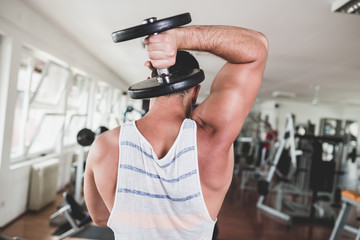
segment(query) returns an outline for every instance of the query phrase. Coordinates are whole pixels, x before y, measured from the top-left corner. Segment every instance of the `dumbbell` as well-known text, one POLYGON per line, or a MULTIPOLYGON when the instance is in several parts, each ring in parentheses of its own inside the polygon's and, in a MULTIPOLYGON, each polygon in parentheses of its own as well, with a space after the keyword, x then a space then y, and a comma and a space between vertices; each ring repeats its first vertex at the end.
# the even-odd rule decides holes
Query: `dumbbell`
MULTIPOLYGON (((157 97, 188 89, 201 83, 205 78, 203 70, 199 69, 183 69, 185 70, 170 73, 168 69, 157 69, 158 76, 137 83, 129 87, 128 91, 131 98, 136 99, 141 99, 157 97)), ((142 25, 140 25, 118 31, 112 33, 112 38, 115 43, 122 42, 133 39, 150 35, 154 35, 165 31, 185 25, 191 22, 191 17, 189 13, 182 14, 160 20, 154 17, 150 18, 144 20, 142 25)))
POLYGON ((77 135, 77 141, 80 145, 85 147, 86 146, 90 146, 93 142, 95 139, 95 133, 89 129, 85 128, 84 128, 80 130, 77 135))
POLYGON ((85 147, 86 146, 90 146, 94 141, 96 137, 97 137, 104 132, 109 130, 109 129, 103 126, 98 127, 94 133, 92 130, 85 128, 81 129, 78 133, 77 136, 77 140, 78 144, 85 147))

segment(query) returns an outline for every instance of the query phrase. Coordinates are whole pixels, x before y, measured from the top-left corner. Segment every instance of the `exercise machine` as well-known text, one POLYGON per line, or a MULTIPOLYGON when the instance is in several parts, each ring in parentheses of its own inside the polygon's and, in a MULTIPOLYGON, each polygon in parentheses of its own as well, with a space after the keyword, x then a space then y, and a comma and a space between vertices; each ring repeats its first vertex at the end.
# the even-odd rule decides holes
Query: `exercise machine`
POLYGON ((349 162, 348 160, 355 162, 357 157, 356 150, 348 151, 349 143, 355 144, 348 139, 357 139, 344 134, 343 128, 340 129, 341 121, 332 119, 332 121, 322 120, 320 126, 320 136, 314 136, 314 128, 312 125, 296 127, 297 133, 293 134, 291 123, 291 119, 288 118, 287 125, 284 138, 281 142, 269 172, 266 179, 259 181, 258 186, 260 197, 257 205, 259 209, 263 210, 287 222, 291 220, 298 221, 307 221, 324 223, 329 225, 333 224, 335 214, 334 207, 340 207, 341 193, 342 187, 339 179, 347 173, 342 169, 342 165, 349 162), (273 180, 274 173, 277 173, 278 179, 281 182, 271 189, 276 194, 274 208, 264 205, 264 198, 270 190, 270 184, 273 180), (289 169, 289 165, 285 165, 281 162, 284 151, 284 139, 290 141, 290 158, 284 158, 288 164, 291 162, 291 166, 295 168, 289 173, 285 172, 285 175, 291 176, 291 178, 284 179, 284 170, 289 169), (302 155, 296 154, 298 158, 293 157, 295 141, 298 149, 302 151, 302 155))
MULTIPOLYGON (((278 148, 276 151, 274 159, 271 164, 269 171, 266 177, 258 182, 258 191, 260 195, 257 203, 257 207, 261 210, 277 217, 289 223, 291 222, 291 216, 280 211, 275 208, 265 205, 264 202, 266 196, 269 192, 274 175, 276 173, 279 162, 287 146, 289 146, 290 152, 289 150, 290 156, 290 162, 295 169, 296 167, 296 156, 300 155, 303 153, 295 148, 295 138, 293 118, 293 114, 288 114, 287 119, 284 136, 281 140, 278 148)), ((281 198, 282 192, 282 186, 277 187, 278 194, 281 198)))
POLYGON ((61 207, 58 211, 50 216, 50 223, 55 222, 57 218, 61 216, 65 217, 66 222, 70 224, 71 228, 66 231, 59 236, 59 240, 61 240, 65 238, 75 234, 83 230, 86 225, 92 222, 92 220, 88 212, 85 211, 75 200, 71 194, 64 192, 63 196, 65 200, 65 205, 61 207))
POLYGON ((66 222, 70 224, 70 229, 66 231, 59 236, 59 239, 63 239, 67 237, 77 233, 84 229, 84 227, 92 221, 89 213, 81 206, 84 202, 82 198, 83 177, 85 161, 85 148, 89 147, 99 135, 103 133, 109 129, 103 126, 99 126, 94 133, 91 129, 84 128, 79 131, 77 135, 77 141, 80 146, 78 153, 78 158, 76 162, 75 161, 76 169, 75 192, 74 197, 71 193, 64 192, 63 195, 65 202, 60 208, 59 210, 50 216, 50 224, 55 224, 61 216, 63 221, 60 221, 60 225, 66 222))
POLYGON ((267 163, 273 158, 277 144, 277 131, 272 128, 268 121, 267 116, 263 119, 262 119, 260 114, 254 113, 250 113, 244 124, 240 133, 234 143, 235 165, 234 174, 241 174, 241 181, 240 190, 255 190, 257 189, 246 185, 252 180, 256 180, 262 175, 263 167, 267 163))
POLYGON ((360 194, 359 192, 344 190, 346 191, 342 191, 342 205, 341 210, 338 216, 336 221, 332 232, 330 238, 330 240, 336 240, 340 239, 341 234, 343 230, 345 230, 350 233, 356 235, 356 240, 360 240, 360 228, 356 228, 352 226, 346 224, 347 219, 351 210, 354 207, 360 208, 360 194))
POLYGON ((145 114, 145 111, 141 110, 139 110, 135 108, 132 106, 128 106, 125 111, 123 117, 123 122, 124 124, 127 120, 127 115, 132 112, 136 112, 140 114, 142 118, 145 114))

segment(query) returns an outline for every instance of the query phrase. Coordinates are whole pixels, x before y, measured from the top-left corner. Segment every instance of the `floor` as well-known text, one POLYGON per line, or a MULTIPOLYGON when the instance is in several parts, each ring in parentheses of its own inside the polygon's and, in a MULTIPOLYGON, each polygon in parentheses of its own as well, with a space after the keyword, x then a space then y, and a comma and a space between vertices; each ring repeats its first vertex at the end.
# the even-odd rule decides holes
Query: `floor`
MULTIPOLYGON (((323 224, 319 224, 304 222, 302 223, 294 222, 290 227, 283 222, 262 212, 256 208, 257 194, 255 191, 240 191, 240 178, 234 177, 232 185, 226 198, 222 209, 218 217, 219 234, 218 237, 219 240, 251 239, 259 240, 264 239, 288 240, 307 239, 321 240, 329 239, 332 228, 323 224)), ((56 211, 56 207, 63 201, 60 193, 59 196, 55 202, 47 207, 39 213, 27 213, 22 216, 6 227, 0 234, 13 237, 15 236, 20 237, 26 240, 53 240, 58 239, 51 234, 58 228, 49 225, 49 216, 56 211)), ((354 239, 354 236, 343 234, 341 239, 354 239)), ((67 238, 70 240, 76 240, 76 238, 67 238)))

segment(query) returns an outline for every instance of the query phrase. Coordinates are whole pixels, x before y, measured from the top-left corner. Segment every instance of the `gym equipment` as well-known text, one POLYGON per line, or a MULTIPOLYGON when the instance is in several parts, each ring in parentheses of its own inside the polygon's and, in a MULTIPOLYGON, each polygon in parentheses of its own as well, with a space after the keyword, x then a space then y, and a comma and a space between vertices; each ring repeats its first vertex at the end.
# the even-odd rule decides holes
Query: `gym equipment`
POLYGON ((248 116, 238 137, 234 142, 234 158, 235 162, 234 167, 234 174, 239 174, 241 177, 241 182, 240 189, 243 190, 257 190, 251 183, 252 180, 257 181, 263 174, 265 165, 272 160, 277 144, 277 131, 273 129, 268 121, 268 117, 266 115, 263 119, 260 113, 251 112, 248 116))
POLYGON ((86 146, 90 146, 93 142, 95 139, 95 133, 90 130, 91 129, 84 128, 80 130, 77 135, 77 141, 80 145, 85 147, 86 146))
MULTIPOLYGON (((185 69, 181 71, 170 73, 168 69, 157 69, 158 76, 140 82, 133 85, 128 89, 130 97, 134 99, 140 99, 157 97, 188 89, 201 83, 205 78, 203 70, 199 69, 185 69)), ((150 35, 154 35, 165 31, 185 25, 191 22, 191 17, 189 13, 182 14, 160 20, 154 17, 143 20, 143 25, 140 25, 122 30, 112 33, 112 38, 115 43, 121 42, 133 39, 150 35)))
POLYGON ((126 117, 128 113, 134 112, 133 111, 138 113, 141 114, 142 118, 145 114, 145 112, 134 108, 133 106, 129 106, 126 108, 126 112, 125 110, 123 118, 123 123, 125 123, 127 119, 126 117))
POLYGON ((353 226, 347 225, 346 226, 346 221, 349 215, 350 211, 353 207, 360 207, 360 193, 354 191, 350 191, 346 190, 341 192, 342 198, 342 206, 341 211, 340 211, 336 221, 332 232, 330 238, 330 240, 336 240, 340 239, 341 234, 344 229, 348 232, 356 235, 356 240, 360 240, 360 229, 352 227, 353 226))
POLYGON ((342 135, 341 130, 341 120, 337 119, 322 118, 320 121, 319 135, 322 136, 338 136, 338 137, 342 135))
POLYGON ((313 131, 298 131, 301 128, 297 128, 298 133, 294 135, 290 116, 288 116, 287 125, 284 138, 290 144, 290 157, 283 145, 283 140, 281 141, 280 146, 277 150, 275 158, 270 168, 267 178, 258 182, 258 191, 260 195, 258 203, 259 208, 290 223, 290 219, 294 221, 308 221, 321 223, 330 225, 333 224, 335 212, 334 208, 340 206, 342 184, 341 186, 339 179, 345 174, 341 164, 349 158, 353 159, 354 151, 349 154, 346 148, 348 141, 346 135, 338 135, 344 130, 337 128, 340 124, 339 121, 322 121, 324 128, 329 128, 325 131, 319 131, 324 134, 320 136, 314 136, 313 131), (271 192, 275 192, 275 208, 263 205, 263 199, 269 191, 270 186, 271 192), (295 166, 291 156, 291 152, 296 148, 291 146, 295 143, 295 137, 297 144, 297 148, 302 150, 301 157, 297 158, 295 166), (272 180, 275 170, 280 181, 275 187, 271 186, 272 180), (283 176, 289 176, 290 174, 291 178, 283 179, 283 176), (291 169, 292 165, 296 168, 291 169), (330 127, 328 122, 332 123, 330 127))
POLYGON ((107 127, 101 126, 94 131, 96 132, 91 131, 90 129, 84 128, 79 131, 77 135, 77 143, 84 147, 89 146, 94 142, 95 138, 99 136, 101 134, 109 130, 107 127))
POLYGON ((50 216, 50 222, 54 221, 54 220, 60 216, 65 216, 66 221, 71 225, 71 229, 61 234, 58 239, 60 240, 75 234, 81 231, 85 226, 91 222, 92 222, 92 220, 90 216, 75 200, 72 196, 72 195, 65 192, 64 192, 63 196, 66 202, 66 204, 55 213, 50 216))
POLYGON ((354 149, 349 153, 347 158, 349 159, 354 163, 359 156, 360 158, 360 154, 358 154, 356 148, 352 148, 354 149))
POLYGON ((84 148, 89 146, 94 142, 95 138, 95 133, 89 129, 85 128, 83 128, 78 132, 77 137, 77 142, 83 147, 79 148, 77 155, 78 157, 76 164, 76 169, 75 190, 75 197, 76 201, 81 202, 82 196, 83 175, 84 170, 85 156, 85 152, 84 148))
MULTIPOLYGON (((265 179, 259 180, 258 185, 259 194, 260 194, 257 204, 258 208, 285 221, 290 224, 291 219, 289 215, 282 212, 274 208, 268 206, 264 204, 265 197, 269 191, 270 184, 272 180, 276 170, 282 154, 285 148, 289 143, 290 147, 290 160, 293 166, 296 167, 296 156, 301 155, 303 151, 296 150, 295 147, 293 116, 290 114, 287 115, 287 120, 284 137, 280 142, 280 144, 276 152, 275 157, 272 163, 268 173, 265 179)), ((281 190, 280 186, 278 190, 281 190)))
POLYGON ((109 130, 108 128, 104 126, 102 126, 98 127, 95 131, 95 138, 96 138, 101 134, 109 130))
POLYGON ((300 141, 305 141, 312 145, 313 151, 311 155, 311 161, 309 187, 312 192, 310 215, 306 217, 310 220, 316 220, 323 223, 332 225, 333 221, 333 217, 334 213, 333 208, 339 205, 338 186, 338 175, 343 174, 341 167, 337 160, 341 158, 340 151, 334 149, 340 148, 343 141, 343 137, 331 136, 322 136, 305 135, 301 136, 298 136, 300 141), (327 208, 321 206, 328 201, 327 208), (324 216, 326 212, 328 216, 324 216))
POLYGON ((76 170, 75 191, 75 197, 76 201, 81 202, 82 200, 82 193, 83 177, 85 158, 85 152, 84 147, 86 147, 90 146, 99 135, 108 130, 108 128, 103 126, 101 126, 96 129, 95 133, 89 129, 85 128, 82 129, 78 132, 77 137, 77 142, 82 146, 78 151, 78 159, 76 163, 76 170))
POLYGON ((160 20, 155 19, 157 18, 151 18, 143 20, 143 25, 140 25, 133 27, 125 29, 112 33, 112 38, 115 43, 130 40, 141 37, 162 32, 185 25, 191 22, 191 17, 189 13, 182 14, 167 18, 160 20))

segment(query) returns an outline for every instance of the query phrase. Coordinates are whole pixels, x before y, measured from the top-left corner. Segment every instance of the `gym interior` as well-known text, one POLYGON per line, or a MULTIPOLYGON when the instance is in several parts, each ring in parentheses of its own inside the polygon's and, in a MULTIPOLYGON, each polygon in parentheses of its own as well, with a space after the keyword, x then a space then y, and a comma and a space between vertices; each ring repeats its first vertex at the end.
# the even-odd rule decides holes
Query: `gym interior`
MULTIPOLYGON (((0 0, 0 239, 46 240, 51 239, 115 239, 109 228, 96 226, 89 216, 83 196, 83 176, 87 154, 92 143, 101 133, 144 116, 149 108, 149 100, 133 100, 128 93, 129 86, 147 78, 150 71, 143 66, 147 58, 141 38, 116 44, 110 36, 114 31, 141 24, 142 20, 151 17, 165 18, 189 11, 194 25, 231 25, 254 29, 265 34, 270 46, 266 69, 258 96, 234 144, 234 166, 232 182, 218 217, 214 238, 222 240, 241 239, 360 239, 360 188, 359 184, 360 137, 360 0, 248 1, 163 1, 147 2, 64 0, 0 0)), ((194 52, 208 80, 203 81, 197 105, 210 94, 210 83, 224 61, 209 54, 194 52)))

